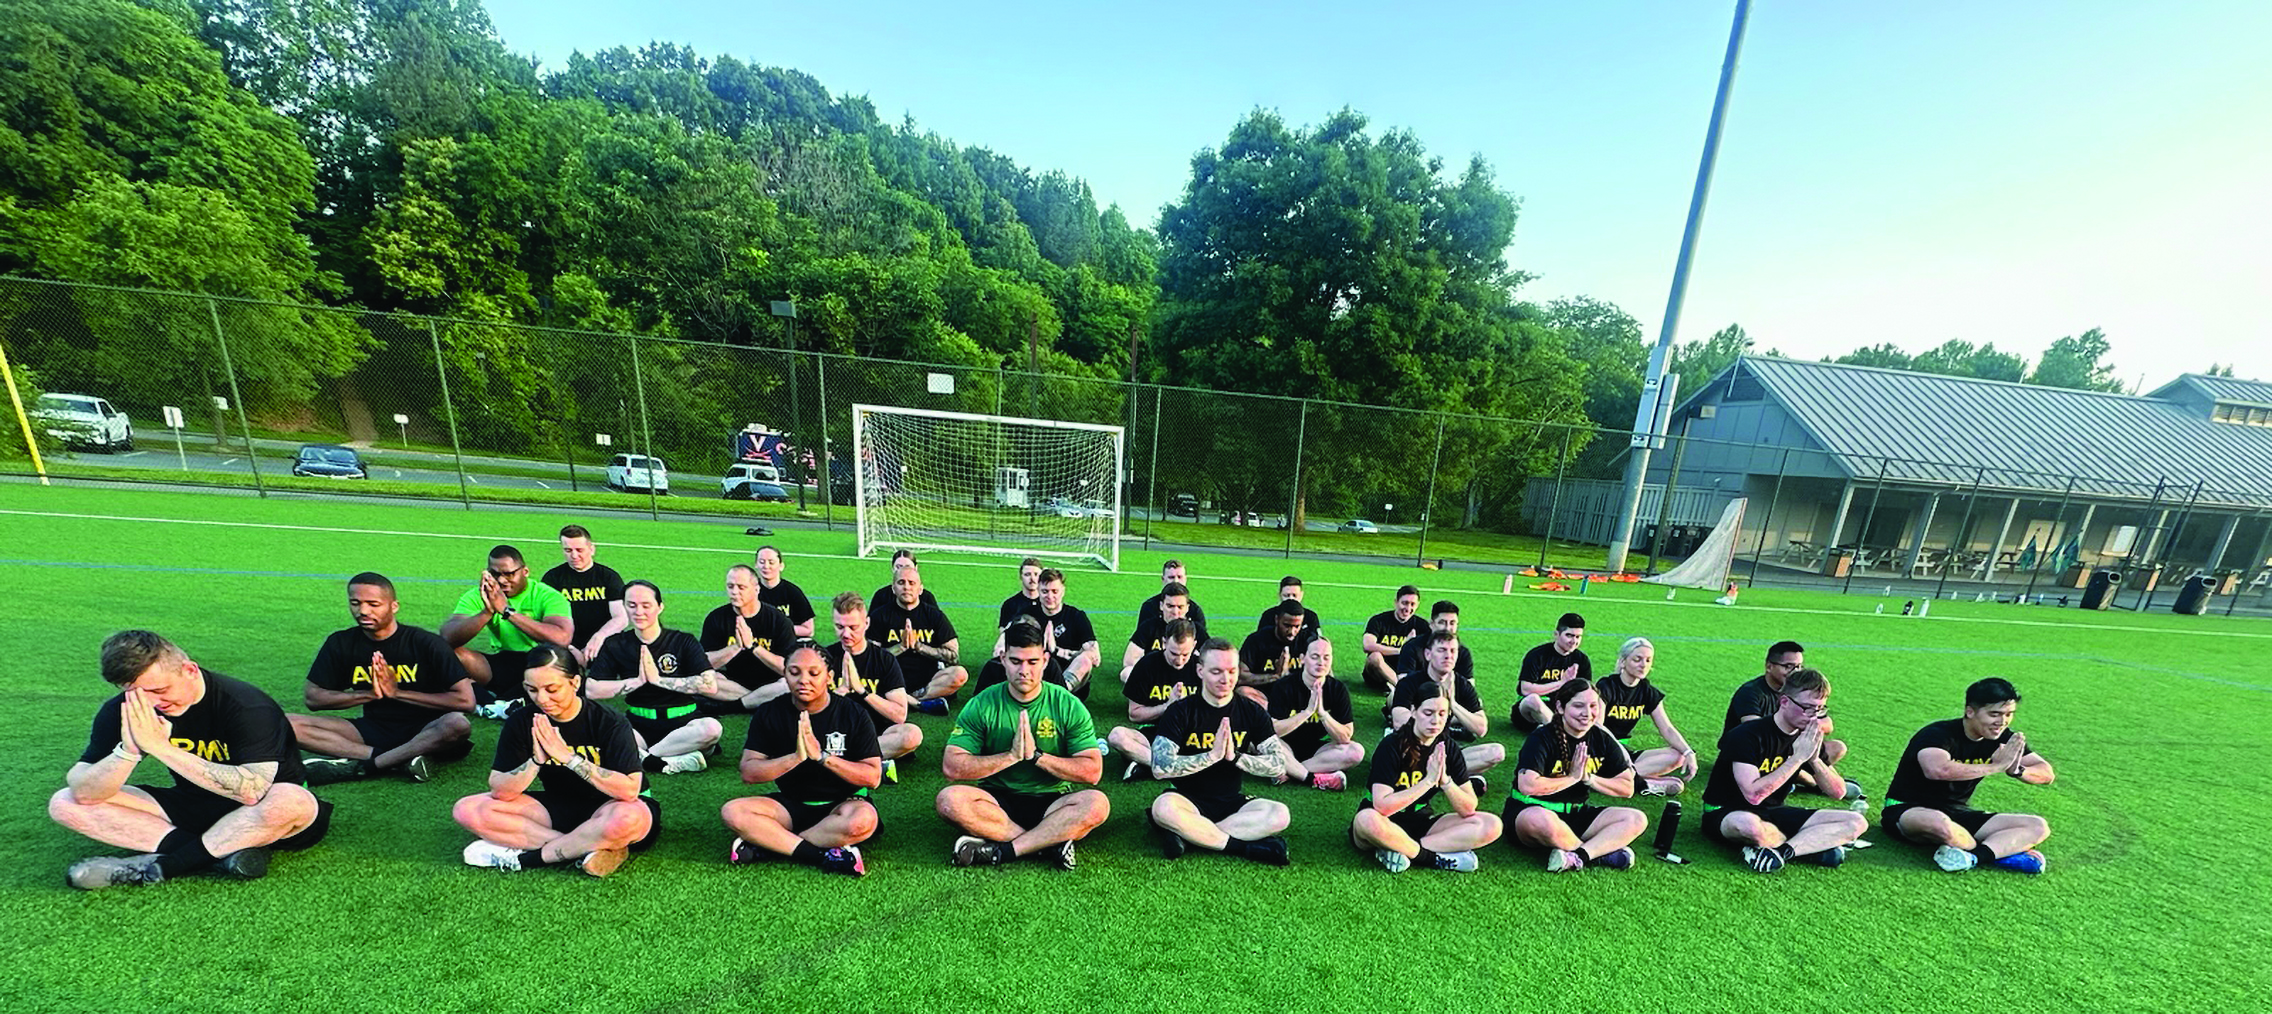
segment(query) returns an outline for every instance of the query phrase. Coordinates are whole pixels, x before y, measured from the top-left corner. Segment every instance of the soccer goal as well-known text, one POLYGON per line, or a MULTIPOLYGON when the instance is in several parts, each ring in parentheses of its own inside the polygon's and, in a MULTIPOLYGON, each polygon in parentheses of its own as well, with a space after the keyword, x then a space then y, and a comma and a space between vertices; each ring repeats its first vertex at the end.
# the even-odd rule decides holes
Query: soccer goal
POLYGON ((854 491, 858 551, 864 556, 888 548, 947 550, 1094 561, 1116 571, 1118 561, 1124 440, 1123 427, 861 404, 852 407, 853 444, 858 476, 854 491))
POLYGON ((1644 579, 1648 582, 1720 591, 1725 589, 1729 580, 1738 539, 1743 529, 1746 499, 1738 497, 1728 502, 1720 519, 1711 532, 1683 563, 1661 574, 1644 579))

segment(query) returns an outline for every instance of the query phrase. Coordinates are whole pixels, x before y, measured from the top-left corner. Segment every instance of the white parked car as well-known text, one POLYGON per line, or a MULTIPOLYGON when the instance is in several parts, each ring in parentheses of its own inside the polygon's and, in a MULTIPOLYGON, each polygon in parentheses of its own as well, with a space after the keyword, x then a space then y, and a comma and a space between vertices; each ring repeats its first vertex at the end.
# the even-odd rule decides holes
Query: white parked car
POLYGON ((1066 518, 1089 518, 1093 517, 1110 518, 1116 517, 1115 512, 1097 499, 1086 499, 1076 502, 1061 498, 1053 498, 1055 502, 1051 506, 1058 516, 1066 518))
POLYGON ((1379 529, 1373 522, 1363 519, 1350 519, 1339 526, 1339 530, 1346 533, 1369 534, 1378 534, 1379 529))
POLYGON ((771 500, 788 498, 780 485, 779 473, 772 465, 759 462, 739 462, 729 466, 721 480, 721 496, 726 499, 750 499, 771 500))
POLYGON ((49 435, 72 447, 83 447, 112 452, 133 450, 134 434, 129 417, 102 398, 82 394, 52 393, 40 396, 31 414, 44 424, 49 435))
POLYGON ((669 478, 666 464, 662 459, 639 454, 616 454, 611 459, 606 471, 606 485, 611 489, 627 492, 635 490, 644 492, 650 490, 658 494, 669 494, 669 478))

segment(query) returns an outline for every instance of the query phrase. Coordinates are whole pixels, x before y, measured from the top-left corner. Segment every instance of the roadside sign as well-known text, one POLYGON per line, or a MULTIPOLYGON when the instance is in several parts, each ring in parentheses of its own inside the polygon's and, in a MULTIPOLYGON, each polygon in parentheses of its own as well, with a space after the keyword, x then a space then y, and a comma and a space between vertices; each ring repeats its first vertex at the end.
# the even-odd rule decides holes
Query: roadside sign
POLYGON ((596 446, 612 446, 612 435, 605 433, 595 433, 594 438, 596 446))
POLYGON ((179 429, 184 426, 184 417, 181 409, 177 406, 167 405, 162 407, 162 412, 166 425, 170 428, 179 429))

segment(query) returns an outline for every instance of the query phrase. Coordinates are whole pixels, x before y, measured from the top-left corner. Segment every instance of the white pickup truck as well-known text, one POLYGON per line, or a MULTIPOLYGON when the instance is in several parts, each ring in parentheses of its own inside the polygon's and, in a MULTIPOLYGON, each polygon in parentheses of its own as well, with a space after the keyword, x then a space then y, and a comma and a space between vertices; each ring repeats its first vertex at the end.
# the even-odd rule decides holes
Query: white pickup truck
POLYGON ((109 452, 130 451, 134 448, 134 436, 130 418, 102 398, 83 394, 51 393, 40 396, 32 413, 41 422, 49 435, 72 447, 85 447, 109 452))

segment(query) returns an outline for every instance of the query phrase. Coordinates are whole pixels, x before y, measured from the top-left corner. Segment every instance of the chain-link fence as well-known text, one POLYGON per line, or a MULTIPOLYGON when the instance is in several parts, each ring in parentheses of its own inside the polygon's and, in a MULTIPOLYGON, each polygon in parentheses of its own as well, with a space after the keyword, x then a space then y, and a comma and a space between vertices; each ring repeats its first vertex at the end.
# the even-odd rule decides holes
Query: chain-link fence
MULTIPOLYGON (((1123 547, 1343 556, 1532 570, 1599 570, 1630 501, 1623 481, 1631 435, 1582 425, 1428 412, 1030 372, 1001 365, 940 365, 794 351, 794 317, 774 318, 776 346, 742 346, 0 278, 0 346, 8 353, 30 425, 0 444, 0 474, 31 474, 30 440, 49 475, 74 481, 204 486, 283 496, 405 497, 848 526, 853 522, 852 405, 871 404, 1123 426, 1123 547)), ((2180 479, 2057 475, 1832 452, 1816 447, 1700 440, 1682 433, 1657 438, 1630 531, 1631 571, 1663 571, 1704 543, 1732 498, 1747 500, 1733 568, 1738 581, 1924 597, 2083 598, 2098 574, 2124 575, 2098 597, 2129 609, 2168 603, 2194 576, 2234 598, 2266 592, 2272 501, 2266 490, 2222 491, 2180 479)))

